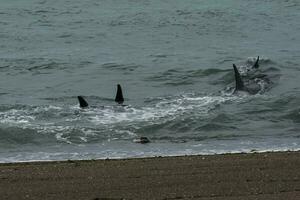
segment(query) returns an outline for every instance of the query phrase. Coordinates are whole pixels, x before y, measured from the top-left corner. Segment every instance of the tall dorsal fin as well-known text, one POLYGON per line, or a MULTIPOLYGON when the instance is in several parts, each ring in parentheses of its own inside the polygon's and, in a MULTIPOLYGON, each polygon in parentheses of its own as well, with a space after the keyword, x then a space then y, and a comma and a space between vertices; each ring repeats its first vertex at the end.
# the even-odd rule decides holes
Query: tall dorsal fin
POLYGON ((88 104, 82 96, 78 96, 78 100, 81 108, 85 108, 88 107, 88 104))
POLYGON ((239 72, 235 64, 233 64, 233 66, 235 74, 236 88, 234 89, 239 90, 243 90, 244 88, 244 84, 242 80, 239 72))
POLYGON ((117 91, 115 99, 115 102, 119 103, 117 104, 122 104, 124 101, 122 90, 121 86, 119 83, 117 86, 117 91))
POLYGON ((256 70, 259 66, 258 61, 259 63, 259 56, 258 56, 256 61, 253 66, 253 68, 256 68, 256 70))

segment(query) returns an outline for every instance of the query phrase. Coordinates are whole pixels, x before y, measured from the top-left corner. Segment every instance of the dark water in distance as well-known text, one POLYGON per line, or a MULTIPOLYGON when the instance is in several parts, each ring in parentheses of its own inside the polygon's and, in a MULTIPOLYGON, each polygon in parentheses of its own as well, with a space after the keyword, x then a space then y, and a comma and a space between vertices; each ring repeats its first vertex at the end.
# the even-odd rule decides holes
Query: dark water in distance
POLYGON ((211 1, 169 0, 160 1, 112 0, 61 0, 57 1, 43 0, 0 0, 0 162, 43 160, 138 157, 167 155, 202 154, 275 150, 300 150, 300 90, 299 86, 300 68, 300 2, 296 0, 211 1), (257 56, 261 57, 260 67, 261 73, 273 76, 271 89, 261 94, 253 95, 230 95, 224 92, 226 88, 234 86, 233 63, 242 68, 253 63, 257 56), (122 85, 127 107, 117 107, 113 101, 118 82, 122 85), (93 107, 82 111, 78 106, 77 95, 83 95, 93 107), (132 141, 139 136, 147 136, 153 142, 146 145, 137 144, 132 141))

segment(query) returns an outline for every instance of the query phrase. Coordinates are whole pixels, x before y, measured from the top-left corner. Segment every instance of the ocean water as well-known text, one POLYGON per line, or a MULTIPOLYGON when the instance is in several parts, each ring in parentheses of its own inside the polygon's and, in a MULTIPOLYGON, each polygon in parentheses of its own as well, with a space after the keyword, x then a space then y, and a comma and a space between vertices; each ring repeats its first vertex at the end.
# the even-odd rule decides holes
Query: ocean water
POLYGON ((300 70, 300 2, 296 0, 255 0, 251 1, 243 0, 211 1, 173 0, 150 1, 146 0, 50 0, 0 0, 0 162, 13 162, 43 160, 118 158, 175 155, 208 154, 235 152, 300 150, 300 88, 299 84, 300 70), (270 77, 271 87, 255 95, 243 94, 236 95, 227 92, 229 88, 234 86, 233 62, 241 69, 253 64, 257 56, 260 56, 259 72, 270 77), (117 83, 122 85, 126 106, 117 106, 114 101, 117 83), (78 94, 84 96, 91 106, 89 109, 80 109, 77 100, 78 94), (144 145, 132 142, 142 136, 148 137, 152 142, 144 145))

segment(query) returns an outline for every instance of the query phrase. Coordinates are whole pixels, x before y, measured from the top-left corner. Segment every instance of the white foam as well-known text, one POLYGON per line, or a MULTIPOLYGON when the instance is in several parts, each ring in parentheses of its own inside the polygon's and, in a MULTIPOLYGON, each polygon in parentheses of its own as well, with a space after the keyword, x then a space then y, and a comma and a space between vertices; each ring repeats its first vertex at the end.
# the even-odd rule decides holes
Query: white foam
POLYGON ((122 110, 117 110, 109 108, 100 109, 96 110, 97 109, 92 110, 88 113, 92 122, 98 125, 106 125, 123 123, 138 122, 151 122, 161 120, 163 121, 168 120, 172 120, 182 115, 187 112, 192 111, 197 111, 199 115, 203 115, 207 114, 218 105, 226 101, 231 100, 236 97, 207 96, 203 97, 196 97, 182 96, 178 98, 173 100, 164 100, 159 102, 151 107, 144 107, 140 108, 126 107, 122 108, 122 110))
POLYGON ((0 123, 8 124, 13 125, 22 124, 26 124, 30 123, 30 122, 35 120, 35 117, 31 115, 27 115, 26 111, 22 110, 11 109, 11 110, 3 112, 0 112, 0 123))

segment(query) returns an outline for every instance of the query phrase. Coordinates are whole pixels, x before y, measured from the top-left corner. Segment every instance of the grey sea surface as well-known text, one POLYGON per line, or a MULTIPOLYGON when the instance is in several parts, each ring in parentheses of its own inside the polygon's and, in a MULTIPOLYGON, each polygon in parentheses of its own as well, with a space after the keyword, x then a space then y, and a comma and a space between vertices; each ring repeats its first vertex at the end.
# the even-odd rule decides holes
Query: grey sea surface
POLYGON ((164 0, 158 1, 138 0, 26 0, 0 0, 0 162, 13 162, 41 160, 120 158, 174 155, 207 154, 238 152, 300 150, 300 65, 300 2, 296 0, 256 0, 250 1, 220 0, 164 0), (242 94, 236 95, 226 92, 227 88, 234 87, 233 62, 241 69, 253 64, 257 56, 260 56, 259 72, 271 77, 272 88, 255 95, 242 94), (122 84, 126 106, 117 106, 114 101, 117 84, 122 84), (84 96, 91 106, 89 109, 80 109, 77 100, 78 94, 84 96), (152 142, 144 145, 132 142, 142 136, 148 137, 152 142))

